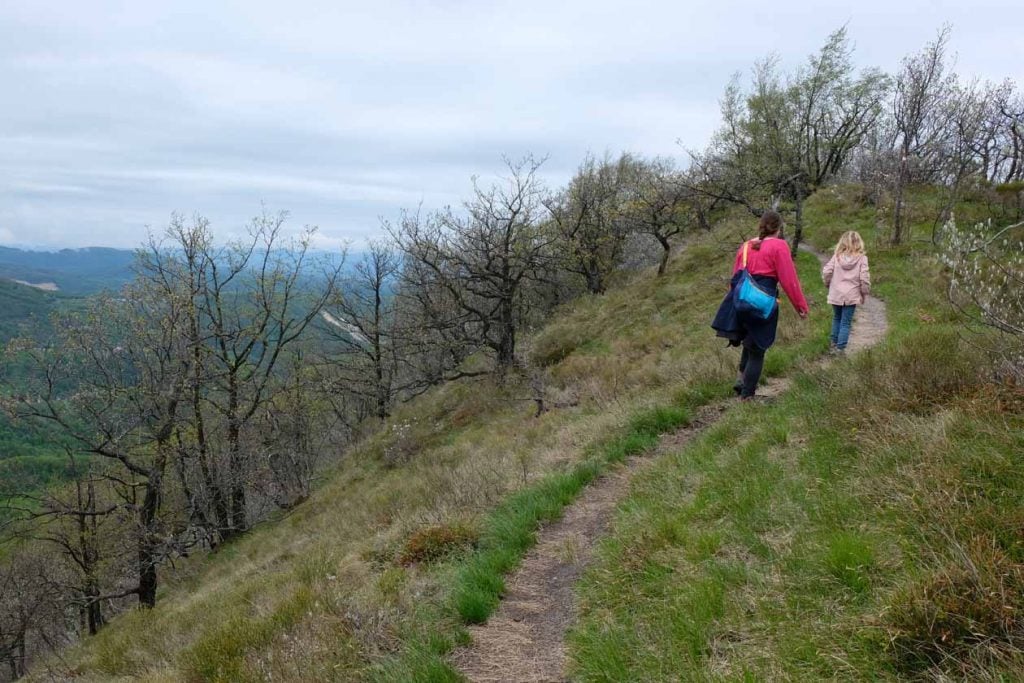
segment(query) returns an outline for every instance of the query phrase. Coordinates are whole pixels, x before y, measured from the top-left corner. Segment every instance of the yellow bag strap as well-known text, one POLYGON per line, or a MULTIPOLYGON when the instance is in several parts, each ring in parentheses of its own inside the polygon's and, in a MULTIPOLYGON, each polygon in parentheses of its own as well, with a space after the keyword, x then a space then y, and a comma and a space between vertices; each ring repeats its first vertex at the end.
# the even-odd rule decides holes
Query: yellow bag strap
POLYGON ((742 257, 742 268, 746 270, 747 264, 747 258, 749 245, 749 241, 745 241, 743 248, 742 257))

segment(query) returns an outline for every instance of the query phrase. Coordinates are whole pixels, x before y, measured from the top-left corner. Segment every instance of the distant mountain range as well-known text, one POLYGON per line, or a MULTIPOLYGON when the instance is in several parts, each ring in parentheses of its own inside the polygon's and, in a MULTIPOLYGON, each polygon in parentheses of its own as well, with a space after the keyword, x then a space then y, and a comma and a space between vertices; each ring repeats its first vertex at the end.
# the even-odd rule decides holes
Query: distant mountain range
POLYGON ((117 289, 130 280, 134 252, 130 250, 99 247, 53 251, 33 251, 0 246, 0 279, 26 284, 41 290, 57 291, 72 295, 89 295, 100 291, 117 289))

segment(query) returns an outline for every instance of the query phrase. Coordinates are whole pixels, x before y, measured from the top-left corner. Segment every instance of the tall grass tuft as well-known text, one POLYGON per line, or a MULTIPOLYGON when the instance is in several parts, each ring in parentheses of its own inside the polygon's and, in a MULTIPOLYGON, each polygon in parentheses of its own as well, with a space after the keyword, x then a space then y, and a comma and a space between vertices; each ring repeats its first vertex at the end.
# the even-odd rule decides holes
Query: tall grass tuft
POLYGON ((897 344, 892 344, 859 358, 854 370, 864 392, 883 400, 888 409, 911 413, 923 413, 944 405, 955 399, 969 396, 984 386, 982 363, 978 354, 964 343, 957 331, 946 326, 926 327, 911 331, 897 344))
POLYGON ((959 669, 963 675, 969 675, 973 667, 1024 654, 1024 564, 1013 560, 991 538, 977 537, 961 550, 960 558, 895 597, 886 613, 885 621, 889 639, 889 651, 898 668, 914 674, 935 666, 959 669))

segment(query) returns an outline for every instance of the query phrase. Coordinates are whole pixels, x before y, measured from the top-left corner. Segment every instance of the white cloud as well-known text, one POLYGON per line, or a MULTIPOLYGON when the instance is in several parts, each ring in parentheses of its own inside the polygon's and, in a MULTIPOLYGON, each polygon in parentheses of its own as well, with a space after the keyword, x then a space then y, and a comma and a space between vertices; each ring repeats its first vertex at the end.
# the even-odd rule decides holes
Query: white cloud
POLYGON ((39 0, 0 4, 0 188, 0 243, 135 245, 148 225, 162 226, 172 210, 204 212, 226 231, 236 229, 264 203, 290 210, 296 224, 319 224, 325 245, 364 237, 376 231, 378 215, 394 217, 401 207, 452 204, 468 192, 470 175, 498 172, 501 153, 551 155, 544 171, 552 183, 561 182, 588 149, 682 156, 677 142, 701 148, 718 121, 717 100, 730 74, 774 50, 787 66, 801 62, 834 28, 847 23, 861 64, 893 69, 903 55, 920 47, 944 21, 952 22, 960 72, 982 78, 1024 77, 1024 23, 1015 0, 984 0, 980 3, 926 0, 814 3, 729 0, 708 4, 645 0, 625 3, 608 0, 526 0, 471 3, 460 0, 401 0, 396 2, 231 0, 226 2, 127 3, 115 0, 39 0))

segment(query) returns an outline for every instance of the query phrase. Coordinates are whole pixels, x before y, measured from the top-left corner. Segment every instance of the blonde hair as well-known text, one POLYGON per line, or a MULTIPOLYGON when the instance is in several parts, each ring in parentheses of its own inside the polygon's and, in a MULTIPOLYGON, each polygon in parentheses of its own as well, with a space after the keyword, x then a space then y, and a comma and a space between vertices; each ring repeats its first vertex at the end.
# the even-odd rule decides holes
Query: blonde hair
POLYGON ((865 246, 863 240, 857 231, 847 231, 840 238, 834 250, 834 255, 838 257, 842 255, 857 256, 865 253, 865 246))

